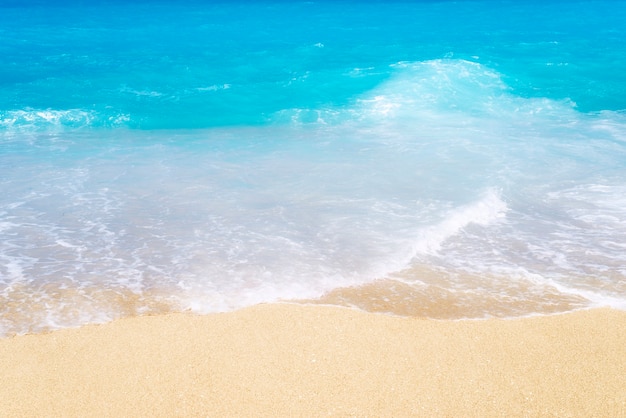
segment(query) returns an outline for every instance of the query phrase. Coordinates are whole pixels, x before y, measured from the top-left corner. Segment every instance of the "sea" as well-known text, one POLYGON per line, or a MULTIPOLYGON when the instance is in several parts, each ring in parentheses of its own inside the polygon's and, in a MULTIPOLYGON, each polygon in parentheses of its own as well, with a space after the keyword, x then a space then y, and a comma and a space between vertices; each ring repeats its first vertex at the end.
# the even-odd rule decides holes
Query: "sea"
POLYGON ((333 304, 377 312, 442 319, 516 318, 604 306, 626 310, 626 1, 614 0, 389 0, 288 1, 114 0, 68 1, 2 0, 0 4, 0 336, 35 333, 134 316, 186 311, 203 314, 280 301, 333 304))

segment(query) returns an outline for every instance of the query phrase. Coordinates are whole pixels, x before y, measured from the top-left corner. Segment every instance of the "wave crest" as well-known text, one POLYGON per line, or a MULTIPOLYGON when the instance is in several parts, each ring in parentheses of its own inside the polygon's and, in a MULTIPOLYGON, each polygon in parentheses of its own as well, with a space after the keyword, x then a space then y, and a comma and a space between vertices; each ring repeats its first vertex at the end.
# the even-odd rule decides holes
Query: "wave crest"
POLYGON ((413 245, 412 252, 412 258, 419 254, 433 254, 437 253, 445 241, 460 232, 470 224, 474 224, 484 226, 488 225, 504 217, 508 209, 507 205, 495 190, 489 189, 484 194, 481 199, 470 204, 454 209, 439 223, 425 228, 419 231, 417 238, 413 245))
POLYGON ((97 127, 119 127, 126 126, 130 119, 129 115, 118 114, 104 115, 95 111, 76 109, 57 110, 53 109, 35 109, 28 108, 18 110, 0 111, 0 131, 30 131, 62 129, 73 129, 97 127))
POLYGON ((422 122, 445 121, 453 124, 460 114, 463 124, 472 118, 499 118, 506 117, 515 120, 523 120, 529 116, 545 116, 558 119, 569 118, 576 105, 570 99, 561 101, 544 98, 527 98, 515 95, 498 72, 479 63, 460 59, 439 59, 415 62, 399 62, 391 65, 392 75, 384 82, 355 100, 347 108, 301 109, 290 109, 279 112, 275 115, 275 121, 302 124, 312 123, 337 124, 349 122, 372 123, 422 122))

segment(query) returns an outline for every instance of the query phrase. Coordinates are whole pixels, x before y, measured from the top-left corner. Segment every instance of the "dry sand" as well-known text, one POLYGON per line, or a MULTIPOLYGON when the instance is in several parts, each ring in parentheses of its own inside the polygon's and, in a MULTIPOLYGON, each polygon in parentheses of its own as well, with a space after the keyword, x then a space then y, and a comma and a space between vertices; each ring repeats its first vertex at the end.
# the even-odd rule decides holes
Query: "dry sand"
POLYGON ((441 321, 373 314, 336 307, 276 304, 262 305, 231 313, 202 316, 180 314, 124 319, 110 324, 0 339, 0 416, 226 416, 230 417, 353 416, 363 417, 442 416, 535 416, 626 417, 626 312, 599 309, 552 316, 513 320, 441 321))

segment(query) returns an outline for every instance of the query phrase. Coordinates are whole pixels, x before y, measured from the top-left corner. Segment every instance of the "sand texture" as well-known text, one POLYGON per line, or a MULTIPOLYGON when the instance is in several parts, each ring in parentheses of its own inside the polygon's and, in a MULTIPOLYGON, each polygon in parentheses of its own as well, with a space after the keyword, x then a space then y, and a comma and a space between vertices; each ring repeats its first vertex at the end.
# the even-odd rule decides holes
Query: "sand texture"
POLYGON ((607 309, 598 309, 553 316, 511 320, 443 321, 381 315, 334 307, 275 304, 261 305, 231 313, 207 315, 175 314, 125 319, 110 323, 35 335, 19 336, 0 340, 0 417, 48 416, 165 416, 289 417, 346 416, 368 417, 439 416, 493 416, 626 417, 626 312, 607 309))

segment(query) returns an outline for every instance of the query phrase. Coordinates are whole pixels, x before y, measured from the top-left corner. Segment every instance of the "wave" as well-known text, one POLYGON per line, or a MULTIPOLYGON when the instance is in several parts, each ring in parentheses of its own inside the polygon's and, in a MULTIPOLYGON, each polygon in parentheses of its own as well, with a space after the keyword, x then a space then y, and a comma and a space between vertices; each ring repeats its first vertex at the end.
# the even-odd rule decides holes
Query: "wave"
POLYGON ((489 119, 506 117, 513 121, 526 123, 528 117, 555 118, 562 120, 570 119, 577 106, 572 100, 555 100, 547 98, 529 98, 516 95, 511 87, 504 82, 504 75, 480 63, 459 59, 437 59, 417 62, 398 62, 390 66, 390 77, 378 86, 357 98, 348 107, 330 107, 318 109, 309 109, 299 108, 282 110, 274 115, 273 121, 300 124, 316 123, 321 124, 335 124, 353 122, 363 123, 436 122, 467 124, 472 118, 489 119))
MULTIPOLYGON (((356 96, 345 105, 335 106, 288 108, 270 114, 265 120, 270 125, 280 124, 295 125, 347 125, 368 128, 372 125, 433 125, 466 127, 505 120, 508 124, 529 125, 530 120, 564 124, 570 123, 581 117, 575 103, 567 99, 561 100, 539 97, 524 97, 519 95, 505 82, 506 76, 480 63, 461 59, 448 58, 413 62, 406 61, 394 63, 381 71, 388 74, 388 78, 377 86, 356 96)), ((13 131, 132 127, 148 128, 152 126, 183 128, 215 126, 231 123, 263 120, 263 106, 255 104, 251 107, 250 98, 275 93, 265 92, 266 86, 253 85, 230 98, 228 104, 192 95, 172 106, 170 99, 138 108, 134 100, 130 102, 125 97, 130 93, 136 98, 159 98, 164 95, 158 90, 122 88, 119 92, 123 97, 110 97, 110 105, 122 111, 106 107, 98 110, 75 108, 70 109, 32 108, 0 110, 0 131, 13 131)), ((232 90, 230 84, 211 84, 193 89, 195 93, 201 93, 232 90)), ((612 129, 612 122, 618 112, 603 112, 602 122, 605 129, 612 129)), ((359 78, 354 69, 344 74, 346 85, 359 78)), ((183 89, 187 93, 188 86, 183 89)))
POLYGON ((424 228, 417 233, 417 238, 413 245, 412 252, 413 257, 419 254, 434 254, 439 251, 444 241, 453 236, 459 233, 470 224, 486 226, 504 217, 508 208, 506 204, 495 190, 490 189, 478 200, 468 205, 463 206, 450 211, 446 217, 442 221, 437 224, 424 228))
POLYGON ((91 128, 99 128, 122 127, 126 126, 130 120, 130 116, 123 114, 103 114, 95 111, 79 109, 35 109, 28 108, 24 109, 0 111, 0 132, 14 132, 39 131, 91 128))

